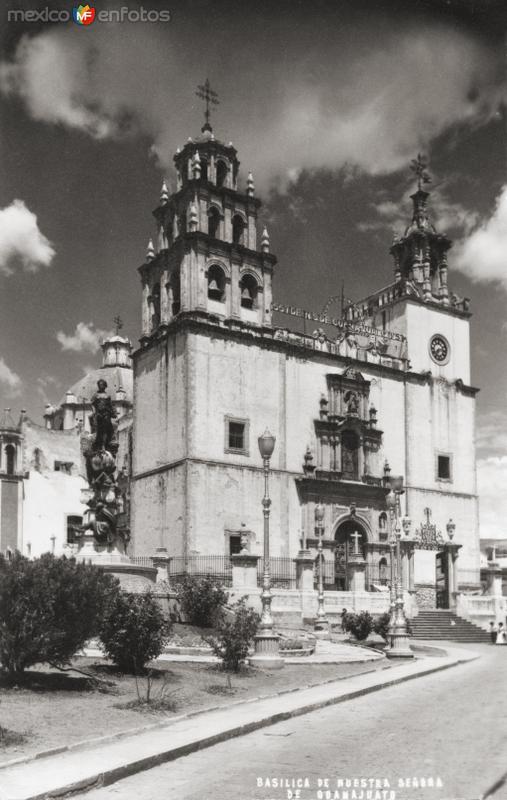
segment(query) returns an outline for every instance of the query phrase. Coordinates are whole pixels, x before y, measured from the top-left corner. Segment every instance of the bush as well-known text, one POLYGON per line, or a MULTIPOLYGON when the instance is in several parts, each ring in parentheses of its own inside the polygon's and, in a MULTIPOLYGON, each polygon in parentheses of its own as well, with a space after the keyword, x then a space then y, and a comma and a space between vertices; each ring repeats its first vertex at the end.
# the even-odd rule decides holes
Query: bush
POLYGON ((380 636, 387 642, 390 622, 390 612, 386 612, 376 618, 373 625, 373 629, 376 634, 380 636))
POLYGON ((221 618, 225 604, 227 603, 228 595, 219 581, 210 576, 199 578, 187 574, 178 588, 178 598, 186 620, 191 624, 202 627, 212 627, 221 618))
POLYGON ((223 669, 227 671, 238 672, 247 655, 258 627, 260 620, 259 614, 246 605, 246 599, 242 598, 231 607, 232 614, 230 619, 220 621, 218 625, 218 638, 209 639, 213 652, 222 662, 223 669))
POLYGON ((123 593, 116 596, 107 608, 99 634, 106 654, 118 667, 121 671, 137 675, 143 672, 147 663, 161 654, 170 630, 170 623, 166 621, 158 604, 149 592, 144 594, 135 595, 123 593))
POLYGON ((49 554, 30 561, 17 552, 10 561, 0 555, 0 656, 1 668, 13 680, 19 679, 25 669, 37 663, 49 663, 58 667, 68 664, 77 651, 83 648, 89 639, 98 634, 103 609, 119 591, 117 580, 101 571, 98 567, 49 554))
POLYGON ((345 630, 353 634, 358 641, 362 641, 366 639, 373 629, 373 619, 370 613, 366 611, 363 611, 358 614, 352 613, 347 613, 344 618, 343 623, 345 630))

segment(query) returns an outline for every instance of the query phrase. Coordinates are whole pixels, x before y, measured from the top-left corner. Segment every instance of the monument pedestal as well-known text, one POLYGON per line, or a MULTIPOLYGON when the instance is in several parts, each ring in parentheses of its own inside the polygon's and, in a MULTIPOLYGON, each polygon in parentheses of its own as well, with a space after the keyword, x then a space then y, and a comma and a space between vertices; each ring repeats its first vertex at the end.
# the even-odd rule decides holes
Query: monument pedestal
POLYGON ((82 538, 82 543, 75 557, 77 561, 93 564, 106 573, 111 574, 119 580, 121 589, 126 592, 133 593, 142 593, 154 588, 157 576, 157 568, 133 564, 128 556, 120 551, 118 542, 111 546, 104 545, 97 543, 91 531, 86 531, 82 538))

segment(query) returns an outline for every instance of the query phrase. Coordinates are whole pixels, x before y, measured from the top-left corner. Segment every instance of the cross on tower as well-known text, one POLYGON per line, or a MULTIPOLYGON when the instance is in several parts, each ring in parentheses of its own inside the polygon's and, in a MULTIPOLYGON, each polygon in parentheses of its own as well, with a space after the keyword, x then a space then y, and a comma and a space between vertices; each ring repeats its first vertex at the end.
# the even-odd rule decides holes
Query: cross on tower
POLYGON ((431 178, 427 170, 427 161, 425 156, 423 156, 419 153, 416 159, 411 160, 410 169, 413 171, 417 178, 418 184, 418 190, 421 191, 423 184, 431 183, 431 178))
POLYGON ((113 320, 113 321, 115 325, 115 329, 116 335, 118 335, 120 330, 123 328, 123 322, 120 316, 116 315, 113 320))
POLYGON ((203 132, 207 130, 211 131, 212 129, 209 121, 210 117, 210 104, 215 105, 219 105, 218 94, 212 89, 208 77, 203 85, 198 85, 197 90, 195 93, 199 98, 204 100, 206 104, 205 115, 205 123, 202 129, 203 132))

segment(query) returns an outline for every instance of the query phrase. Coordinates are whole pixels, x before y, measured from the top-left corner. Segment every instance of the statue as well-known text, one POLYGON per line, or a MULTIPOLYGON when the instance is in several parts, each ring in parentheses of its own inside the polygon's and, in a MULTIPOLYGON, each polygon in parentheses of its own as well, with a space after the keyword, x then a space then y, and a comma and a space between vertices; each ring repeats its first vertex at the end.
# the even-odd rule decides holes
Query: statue
POLYGON ((106 392, 107 387, 107 383, 104 379, 100 379, 97 383, 97 392, 91 397, 91 404, 94 410, 94 413, 91 418, 92 428, 95 433, 94 449, 99 450, 109 450, 114 438, 114 429, 112 419, 117 416, 112 404, 111 396, 106 392))
POLYGON ((350 415, 357 415, 359 410, 359 404, 357 396, 354 392, 350 391, 346 393, 345 398, 347 414, 350 415))
POLYGON ((91 532, 96 543, 111 548, 115 547, 120 543, 124 550, 129 538, 129 532, 119 524, 119 514, 125 511, 125 499, 128 489, 128 477, 124 472, 117 478, 116 473, 116 461, 115 457, 118 447, 114 422, 117 416, 110 396, 107 392, 107 382, 101 378, 97 383, 97 391, 90 400, 94 412, 90 419, 93 434, 86 434, 81 437, 82 451, 85 459, 87 480, 93 494, 88 501, 87 522, 82 533, 91 532))

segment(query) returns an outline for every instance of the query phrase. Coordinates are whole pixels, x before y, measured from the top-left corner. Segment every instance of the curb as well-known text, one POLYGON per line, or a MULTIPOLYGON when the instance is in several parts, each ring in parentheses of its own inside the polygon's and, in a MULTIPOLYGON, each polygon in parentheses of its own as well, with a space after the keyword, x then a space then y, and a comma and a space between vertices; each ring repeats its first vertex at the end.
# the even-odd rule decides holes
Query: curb
MULTIPOLYGON (((359 697, 421 677, 436 673, 480 657, 475 653, 462 651, 453 658, 448 658, 445 663, 429 665, 418 670, 389 678, 386 676, 375 683, 351 690, 342 689, 327 697, 304 703, 299 706, 273 713, 267 713, 244 723, 227 726, 215 733, 204 735, 199 733, 191 740, 179 745, 167 746, 160 743, 160 749, 147 755, 125 763, 99 769, 90 766, 90 774, 80 777, 76 775, 74 780, 70 779, 65 783, 43 789, 40 780, 26 786, 24 790, 14 782, 10 784, 15 791, 7 789, 0 790, 0 800, 47 800, 48 797, 57 798, 113 784, 117 781, 199 750, 283 721, 332 705, 359 697), (37 789, 33 791, 35 784, 37 789)), ((20 775, 37 765, 32 762, 28 764, 19 764, 20 775)), ((237 705, 247 706, 258 700, 237 703, 237 705)), ((51 771, 52 780, 56 779, 57 771, 54 767, 51 771)), ((225 708, 221 707, 219 711, 229 711, 230 707, 225 708)), ((72 755, 72 751, 65 751, 68 756, 72 755)), ((16 770, 16 765, 12 765, 9 769, 16 770)), ((43 762, 43 757, 33 761, 43 762)), ((153 727, 161 728, 169 726, 161 725, 153 727)), ((355 677, 360 680, 364 674, 355 677)), ((400 668, 407 667, 406 662, 400 668)))

